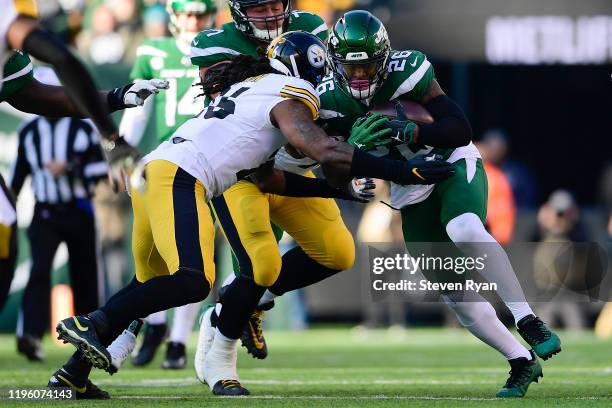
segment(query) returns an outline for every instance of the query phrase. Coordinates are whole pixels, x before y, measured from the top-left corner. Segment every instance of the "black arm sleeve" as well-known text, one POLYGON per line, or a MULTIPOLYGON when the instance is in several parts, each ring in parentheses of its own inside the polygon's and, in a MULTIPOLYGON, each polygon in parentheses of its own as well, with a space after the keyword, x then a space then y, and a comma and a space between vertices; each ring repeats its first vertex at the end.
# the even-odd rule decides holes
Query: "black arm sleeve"
POLYGON ((293 197, 311 197, 334 198, 349 200, 354 200, 356 199, 342 189, 331 187, 325 179, 307 177, 284 171, 283 171, 285 179, 285 191, 278 195, 293 197))
POLYGON ((101 133, 106 137, 117 133, 117 128, 109 115, 107 107, 99 103, 99 96, 92 78, 84 67, 57 37, 50 33, 36 28, 24 39, 23 50, 37 58, 52 65, 65 88, 67 93, 80 110, 93 120, 101 133))
POLYGON ((433 124, 427 124, 419 125, 419 134, 417 142, 420 144, 441 148, 454 148, 467 145, 472 139, 472 130, 468 120, 462 110, 452 99, 445 95, 441 95, 434 98, 427 102, 424 106, 433 117, 435 121, 433 124))
POLYGON ((376 157, 359 149, 355 148, 352 159, 350 175, 357 178, 368 177, 377 178, 394 182, 398 184, 412 184, 411 170, 411 166, 405 161, 394 160, 376 157))

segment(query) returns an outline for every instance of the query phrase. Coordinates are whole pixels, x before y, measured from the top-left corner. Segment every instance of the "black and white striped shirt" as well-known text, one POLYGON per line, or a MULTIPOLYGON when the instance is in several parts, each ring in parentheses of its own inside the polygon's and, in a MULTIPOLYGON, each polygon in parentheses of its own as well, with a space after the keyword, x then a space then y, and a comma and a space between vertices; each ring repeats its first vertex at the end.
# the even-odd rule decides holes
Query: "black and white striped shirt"
POLYGON ((19 143, 17 159, 13 166, 10 181, 10 187, 17 196, 27 176, 32 174, 32 187, 37 202, 49 204, 68 204, 80 199, 87 199, 92 196, 95 183, 100 179, 105 177, 108 169, 99 144, 99 137, 94 127, 85 120, 73 118, 49 118, 37 116, 23 124, 19 132, 19 143), (56 178, 47 166, 54 161, 66 164, 66 170, 56 178))

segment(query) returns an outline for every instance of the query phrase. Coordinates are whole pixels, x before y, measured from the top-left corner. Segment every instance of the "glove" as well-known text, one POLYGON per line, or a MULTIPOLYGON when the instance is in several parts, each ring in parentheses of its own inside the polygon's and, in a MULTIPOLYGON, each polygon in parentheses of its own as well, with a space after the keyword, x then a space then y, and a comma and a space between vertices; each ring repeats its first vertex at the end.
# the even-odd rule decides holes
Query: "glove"
POLYGON ((387 118, 380 114, 373 114, 362 117, 355 121, 352 128, 351 133, 347 142, 361 150, 367 151, 371 150, 384 143, 384 140, 389 139, 389 135, 392 133, 392 129, 388 128, 381 128, 384 124, 388 122, 387 118))
POLYGON ((349 182, 347 190, 348 194, 353 197, 353 200, 363 203, 368 203, 375 195, 373 191, 376 187, 374 179, 365 177, 367 178, 359 178, 361 179, 354 178, 349 182))
POLYGON ((102 140, 101 144, 104 154, 109 166, 109 179, 114 192, 125 189, 127 176, 129 175, 138 163, 140 156, 138 150, 127 143, 122 136, 115 140, 102 140))
POLYGON ((391 130, 391 136, 386 144, 395 143, 407 144, 408 145, 416 143, 417 135, 416 131, 417 125, 408 119, 406 112, 400 101, 396 101, 394 106, 396 113, 396 118, 385 123, 383 125, 391 130))
POLYGON ((427 185, 437 183, 447 179, 455 174, 455 170, 454 165, 442 159, 442 157, 438 155, 424 156, 426 155, 419 155, 407 161, 409 172, 410 173, 404 180, 404 184, 412 184, 427 185))
POLYGON ((169 89, 169 83, 167 80, 155 79, 150 80, 138 80, 132 83, 126 85, 120 88, 116 88, 109 92, 107 96, 109 107, 112 111, 138 106, 142 106, 147 98, 154 94, 158 94, 161 89, 169 89))

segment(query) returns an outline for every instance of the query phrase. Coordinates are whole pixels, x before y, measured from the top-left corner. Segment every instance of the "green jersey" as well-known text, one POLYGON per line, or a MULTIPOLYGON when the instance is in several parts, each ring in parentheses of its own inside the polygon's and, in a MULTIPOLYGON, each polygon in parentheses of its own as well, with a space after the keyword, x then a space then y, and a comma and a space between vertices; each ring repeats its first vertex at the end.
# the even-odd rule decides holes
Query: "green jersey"
POLYGON ((33 70, 31 61, 27 55, 19 51, 15 51, 9 58, 4 65, 3 70, 3 79, 0 79, 0 102, 4 102, 8 98, 27 84, 33 80, 33 70))
POLYGON ((130 75, 131 80, 142 79, 164 79, 169 81, 169 88, 155 96, 156 134, 160 143, 168 139, 179 126, 202 110, 202 104, 195 101, 200 88, 192 86, 200 81, 198 70, 190 63, 189 56, 182 52, 173 36, 154 39, 147 40, 136 50, 137 58, 130 75))
MULTIPOLYGON (((428 89, 435 76, 433 67, 422 52, 413 50, 391 51, 388 67, 388 75, 385 81, 372 98, 363 101, 354 98, 344 86, 336 81, 332 75, 326 76, 317 88, 320 95, 321 103, 320 118, 326 123, 329 134, 348 136, 355 120, 372 110, 380 109, 395 99, 420 102, 428 89)), ((444 149, 427 146, 414 147, 403 144, 390 147, 381 147, 369 153, 378 156, 388 156, 395 159, 410 159, 419 154, 437 154, 451 162, 468 157, 480 157, 478 151, 471 142, 469 145, 455 149, 444 149)), ((398 208, 425 200, 433 190, 433 186, 401 186, 392 183, 391 196, 392 205, 398 208)))
MULTIPOLYGON (((206 30, 202 32, 193 40, 191 50, 191 62, 198 67, 208 67, 222 61, 228 60, 237 55, 250 55, 257 58, 259 45, 250 38, 246 36, 236 28, 234 22, 224 24, 220 29, 206 30)), ((313 13, 298 11, 293 11, 286 31, 305 31, 318 36, 322 41, 326 41, 328 37, 328 33, 327 26, 321 17, 313 13)))

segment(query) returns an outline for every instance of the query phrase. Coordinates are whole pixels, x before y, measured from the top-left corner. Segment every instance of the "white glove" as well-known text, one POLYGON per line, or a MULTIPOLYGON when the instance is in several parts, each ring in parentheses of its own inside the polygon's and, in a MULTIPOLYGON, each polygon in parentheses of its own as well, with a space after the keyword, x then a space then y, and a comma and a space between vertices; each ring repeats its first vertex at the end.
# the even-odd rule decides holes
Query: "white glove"
POLYGON ((169 89, 169 83, 167 80, 157 79, 151 79, 149 80, 137 80, 130 86, 125 89, 122 100, 125 106, 128 107, 142 106, 147 98, 152 95, 158 94, 161 89, 169 89))
POLYGON ((349 193, 359 201, 359 202, 366 203, 370 202, 375 195, 373 191, 376 187, 374 179, 365 177, 367 178, 353 178, 349 184, 349 193))

